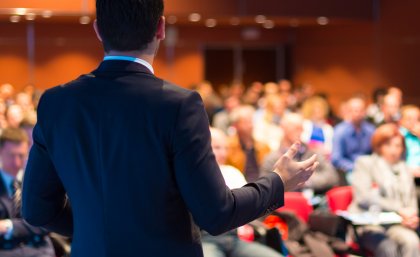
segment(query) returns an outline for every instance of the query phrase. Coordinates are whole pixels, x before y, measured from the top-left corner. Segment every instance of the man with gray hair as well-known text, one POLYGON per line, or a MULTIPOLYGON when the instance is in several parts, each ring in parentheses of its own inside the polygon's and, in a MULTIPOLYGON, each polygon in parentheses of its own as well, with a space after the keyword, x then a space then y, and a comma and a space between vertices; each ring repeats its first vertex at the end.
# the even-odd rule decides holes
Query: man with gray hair
MULTIPOLYGON (((294 113, 289 113, 284 115, 283 119, 281 121, 280 125, 284 132, 284 136, 279 149, 270 153, 264 161, 260 171, 261 174, 268 174, 279 157, 286 152, 289 147, 296 141, 300 140, 303 130, 303 125, 304 119, 300 114, 294 113)), ((306 182, 305 187, 313 190, 317 194, 322 194, 333 187, 338 185, 338 175, 331 163, 324 158, 322 154, 317 155, 318 166, 311 178, 306 182)), ((302 143, 295 158, 299 161, 305 159, 309 156, 311 156, 315 153, 307 148, 309 147, 302 143)))

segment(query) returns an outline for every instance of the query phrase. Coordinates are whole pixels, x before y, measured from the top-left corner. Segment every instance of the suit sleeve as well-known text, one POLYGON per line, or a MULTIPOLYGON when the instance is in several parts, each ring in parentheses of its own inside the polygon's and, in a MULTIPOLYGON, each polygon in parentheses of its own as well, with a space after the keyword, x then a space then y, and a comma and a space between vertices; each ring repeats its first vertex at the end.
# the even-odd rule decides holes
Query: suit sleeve
POLYGON ((72 217, 71 208, 66 196, 64 188, 57 174, 48 152, 42 132, 43 112, 44 96, 40 102, 38 113, 38 122, 33 131, 33 145, 31 149, 24 177, 22 193, 22 216, 31 225, 43 227, 47 229, 64 235, 71 236, 72 232, 72 217))
POLYGON ((194 92, 184 99, 179 108, 177 122, 175 127, 172 147, 175 176, 182 196, 197 225, 211 234, 215 235, 225 232, 249 222, 276 209, 282 205, 284 200, 284 193, 283 184, 279 176, 274 173, 269 174, 252 183, 246 185, 239 189, 230 190, 226 185, 212 151, 208 120, 201 99, 198 94, 194 92))

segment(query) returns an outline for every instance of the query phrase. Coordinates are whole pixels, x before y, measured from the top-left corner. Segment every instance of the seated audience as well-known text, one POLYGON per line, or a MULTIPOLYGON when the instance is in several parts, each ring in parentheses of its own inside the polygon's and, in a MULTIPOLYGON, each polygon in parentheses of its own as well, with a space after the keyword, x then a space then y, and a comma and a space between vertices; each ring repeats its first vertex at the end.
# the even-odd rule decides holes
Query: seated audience
POLYGON ((327 123, 327 118, 329 111, 329 107, 327 101, 321 97, 317 96, 313 96, 315 97, 308 98, 303 104, 301 112, 305 120, 303 124, 302 141, 307 144, 310 149, 315 151, 320 154, 322 154, 327 157, 330 157, 332 149, 333 138, 334 130, 332 126, 327 123))
POLYGON ((231 119, 232 125, 236 133, 229 138, 229 150, 227 160, 227 164, 232 165, 244 173, 247 181, 252 182, 256 180, 259 176, 259 168, 266 155, 270 152, 270 148, 265 144, 255 139, 253 135, 254 132, 253 117, 255 111, 252 106, 240 106, 235 108, 231 114, 231 119))
POLYGON ((24 113, 21 106, 16 104, 13 104, 9 106, 6 111, 6 119, 8 126, 9 127, 14 128, 18 128, 20 123, 23 119, 24 117, 24 113))
POLYGON ((400 122, 400 130, 403 135, 405 139, 405 143, 407 148, 406 151, 406 160, 407 164, 415 177, 420 177, 420 134, 417 134, 416 127, 420 122, 420 110, 417 106, 411 105, 403 107, 401 112, 402 116, 400 122))
POLYGON ((360 228, 360 240, 362 246, 379 257, 416 257, 420 256, 419 239, 415 231, 417 229, 419 220, 417 213, 418 209, 412 174, 408 170, 406 163, 402 159, 405 148, 403 136, 400 133, 397 125, 393 124, 387 124, 379 127, 372 136, 372 145, 374 153, 370 155, 359 157, 355 164, 353 181, 352 185, 354 189, 353 201, 349 209, 352 212, 375 211, 390 211, 398 213, 403 219, 401 224, 383 226, 375 225, 365 226, 360 228))
POLYGON ((28 138, 24 130, 16 128, 6 128, 0 137, 0 157, 2 165, 0 172, 0 256, 27 257, 27 256, 38 257, 54 257, 55 255, 52 244, 45 230, 28 225, 20 216, 20 208, 14 200, 14 196, 18 198, 20 188, 19 177, 21 177, 28 153, 28 138))
POLYGON ((394 94, 389 94, 388 92, 388 94, 384 96, 383 103, 380 110, 381 112, 377 115, 375 120, 372 121, 375 126, 379 126, 388 123, 396 123, 399 121, 400 117, 400 112, 401 102, 398 96, 394 94))
POLYGON ((416 131, 416 127, 420 127, 420 110, 417 106, 411 105, 407 105, 402 108, 401 112, 400 127, 400 131, 405 138, 406 152, 406 162, 410 171, 413 175, 415 179, 416 191, 417 198, 419 207, 420 209, 420 131, 416 131))
POLYGON ((264 108, 260 108, 255 114, 254 119, 254 135, 257 140, 264 143, 269 146, 271 151, 278 149, 279 144, 283 136, 282 132, 278 125, 282 117, 287 111, 287 106, 286 99, 282 96, 278 94, 271 94, 266 96, 265 100, 265 104, 264 108))
MULTIPOLYGON (((237 230, 233 230, 218 236, 212 236, 205 232, 202 232, 202 242, 204 257, 254 257, 258 256, 271 257, 281 257, 281 255, 274 250, 266 246, 256 242, 246 242, 239 239, 237 232, 237 230)), ((227 186, 232 189, 241 187, 246 184, 246 180, 240 171, 233 167, 225 164, 227 156, 227 139, 223 131, 211 127, 211 144, 217 163, 218 163, 227 186)))
MULTIPOLYGON (((375 129, 375 127, 365 120, 365 102, 362 98, 354 97, 346 102, 346 109, 345 120, 337 125, 334 131, 332 155, 331 159, 334 166, 340 171, 345 173, 347 182, 351 179, 350 177, 354 167, 354 163, 357 157, 371 153, 371 137, 375 129)), ((345 183, 345 181, 341 181, 341 183, 345 183)))
POLYGON ((216 128, 221 129, 224 133, 229 134, 228 131, 231 126, 230 115, 233 109, 234 109, 240 105, 240 100, 236 97, 230 97, 224 100, 224 108, 222 111, 218 112, 214 115, 212 125, 216 128))
POLYGON ((388 91, 386 88, 380 87, 376 88, 373 92, 372 98, 373 102, 367 107, 367 111, 366 112, 368 121, 369 121, 374 124, 378 123, 382 120, 383 116, 382 111, 381 111, 385 95, 387 95, 388 91))
MULTIPOLYGON (((300 140, 303 130, 304 119, 300 114, 292 113, 288 113, 283 118, 281 122, 281 126, 284 132, 284 137, 280 145, 279 149, 269 154, 264 161, 260 171, 261 175, 269 173, 273 170, 274 165, 281 155, 283 155, 293 143, 300 140)), ((317 155, 317 160, 319 164, 315 172, 307 182, 305 187, 313 190, 317 194, 322 194, 333 187, 338 185, 338 175, 330 162, 325 159, 322 155, 317 155)), ((306 144, 302 144, 295 158, 300 161, 311 157, 315 152, 310 150, 306 144)))

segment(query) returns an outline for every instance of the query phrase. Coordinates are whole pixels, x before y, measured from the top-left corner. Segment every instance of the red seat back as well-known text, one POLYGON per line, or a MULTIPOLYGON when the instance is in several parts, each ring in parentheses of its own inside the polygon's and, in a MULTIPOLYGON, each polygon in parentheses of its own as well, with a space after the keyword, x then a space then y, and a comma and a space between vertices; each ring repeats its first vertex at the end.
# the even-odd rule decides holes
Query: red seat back
POLYGON ((285 192, 284 197, 285 202, 284 206, 278 209, 278 211, 285 211, 283 210, 291 211, 295 212, 296 215, 306 222, 308 222, 309 216, 310 214, 313 210, 313 208, 308 202, 301 192, 285 192))
POLYGON ((343 211, 348 209, 348 207, 352 201, 353 195, 351 186, 343 186, 341 187, 337 187, 330 190, 326 193, 327 200, 330 210, 334 213, 339 210, 343 210, 343 211))

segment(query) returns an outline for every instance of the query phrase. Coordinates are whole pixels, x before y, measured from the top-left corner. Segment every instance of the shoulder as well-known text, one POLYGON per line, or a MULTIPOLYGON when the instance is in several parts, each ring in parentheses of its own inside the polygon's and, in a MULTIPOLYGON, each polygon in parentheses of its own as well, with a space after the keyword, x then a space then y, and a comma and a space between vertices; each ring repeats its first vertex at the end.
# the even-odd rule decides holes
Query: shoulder
POLYGON ((376 128, 375 127, 374 125, 367 121, 364 121, 363 124, 363 128, 364 130, 369 132, 372 133, 374 132, 376 128))
POLYGON ((201 98, 197 92, 192 90, 181 87, 164 80, 162 80, 163 86, 163 90, 165 94, 169 97, 180 100, 192 97, 194 96, 197 97, 197 96, 201 98))
POLYGON ((370 155, 363 155, 358 157, 355 162, 356 164, 357 165, 368 166, 373 164, 377 158, 378 157, 374 154, 370 155))

